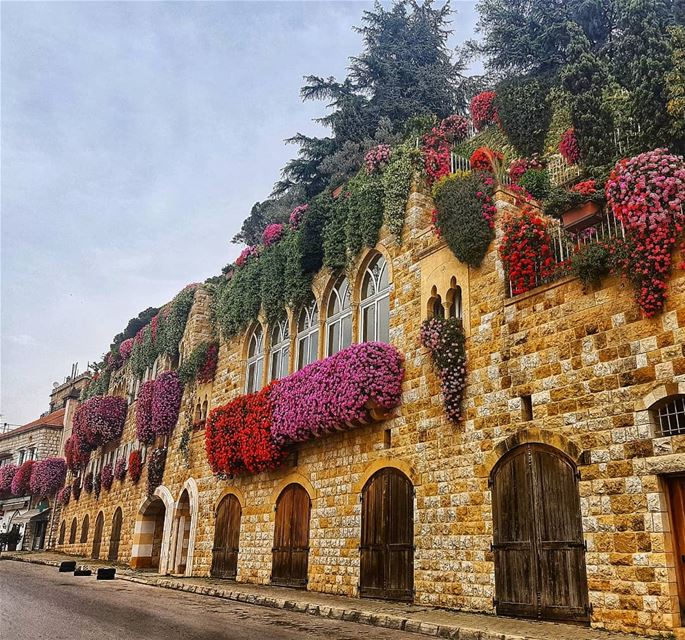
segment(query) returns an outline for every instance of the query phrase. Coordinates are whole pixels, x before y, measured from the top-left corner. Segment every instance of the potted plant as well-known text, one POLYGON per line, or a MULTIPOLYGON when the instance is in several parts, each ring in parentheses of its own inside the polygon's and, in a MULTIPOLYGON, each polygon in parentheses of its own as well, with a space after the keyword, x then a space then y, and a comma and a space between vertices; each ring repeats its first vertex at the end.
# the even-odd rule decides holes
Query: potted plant
POLYGON ((576 233, 597 223, 603 208, 605 197, 602 189, 598 189, 594 179, 589 179, 578 183, 569 189, 556 189, 551 192, 545 202, 544 210, 546 214, 561 219, 563 225, 566 230, 576 233))

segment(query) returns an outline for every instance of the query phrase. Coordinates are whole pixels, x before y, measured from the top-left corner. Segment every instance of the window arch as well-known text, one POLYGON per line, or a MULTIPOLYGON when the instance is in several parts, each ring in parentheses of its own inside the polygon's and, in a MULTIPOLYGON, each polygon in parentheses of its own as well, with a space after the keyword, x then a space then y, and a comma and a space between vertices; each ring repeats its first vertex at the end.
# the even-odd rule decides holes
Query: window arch
POLYGON ((331 291, 328 302, 326 325, 326 354, 331 356, 352 343, 352 322, 351 295, 348 278, 341 276, 331 291))
POLYGON ((274 326, 272 330, 271 337, 270 360, 271 358, 270 375, 270 380, 276 380, 288 375, 289 371, 290 341, 290 337, 287 319, 283 319, 274 326))
POLYGON ((69 544, 74 544, 76 540, 77 525, 77 521, 76 517, 74 517, 71 522, 69 540, 69 544))
POLYGON ((389 342, 389 282, 387 265, 385 259, 382 255, 377 255, 369 264, 365 271, 362 283, 360 308, 361 324, 361 341, 376 341, 389 342))
POLYGON ((428 318, 436 318, 445 319, 445 310, 441 295, 437 292, 437 288, 434 284, 431 291, 431 296, 428 302, 428 318))
POLYGON ((297 370, 317 360, 318 354, 319 320, 318 309, 315 299, 310 304, 302 308, 298 320, 297 347, 297 370))
POLYGON ((455 318, 462 319, 462 292, 461 288, 457 283, 457 279, 453 276, 450 281, 450 288, 447 294, 447 303, 449 315, 450 318, 455 318))
POLYGON ((66 528, 66 521, 62 520, 59 531, 58 545, 63 545, 65 540, 66 528))
POLYGON ((262 386, 264 361, 264 340, 263 331, 261 325, 257 325, 250 336, 247 365, 246 388, 246 393, 252 393, 260 390, 262 386))
POLYGON ((89 528, 89 518, 88 514, 86 514, 83 521, 82 525, 80 538, 80 542, 83 543, 87 542, 88 538, 89 528))
POLYGON ((666 436, 681 435, 685 434, 685 395, 681 394, 667 398, 653 408, 657 434, 664 437, 666 436))

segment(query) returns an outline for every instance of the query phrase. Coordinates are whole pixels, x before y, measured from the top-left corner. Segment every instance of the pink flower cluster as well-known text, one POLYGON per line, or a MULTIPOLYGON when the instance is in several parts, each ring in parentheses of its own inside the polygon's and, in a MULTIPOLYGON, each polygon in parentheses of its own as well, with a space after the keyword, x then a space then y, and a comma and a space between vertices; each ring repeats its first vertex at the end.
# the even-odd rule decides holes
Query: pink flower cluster
POLYGON ((518 181, 525 172, 530 169, 544 169, 544 164, 536 157, 531 158, 520 158, 512 160, 509 167, 509 176, 513 183, 517 183, 518 181))
POLYGON ((30 482, 34 464, 34 460, 28 460, 19 467, 14 474, 11 484, 11 493, 15 496, 22 496, 30 493, 30 482))
POLYGON ((132 351, 134 339, 132 338, 128 338, 122 342, 119 346, 119 353, 123 362, 126 362, 130 356, 132 351))
POLYGON ((276 441, 301 441, 333 431, 349 428, 350 423, 363 420, 367 417, 369 405, 385 409, 395 408, 400 402, 402 381, 404 375, 403 356, 396 348, 386 343, 369 342, 353 345, 323 360, 315 362, 278 382, 272 390, 273 416, 272 435, 276 441))
POLYGON ((136 434, 137 438, 141 443, 150 444, 155 440, 155 433, 152 426, 152 402, 154 391, 154 381, 150 380, 142 384, 139 391, 136 407, 136 434))
POLYGON ((280 240, 283 235, 285 228, 283 224, 277 223, 274 223, 267 225, 263 232, 262 237, 263 246, 268 247, 274 244, 280 240))
POLYGON ((589 179, 580 182, 571 187, 571 191, 578 193, 584 196, 592 196, 596 194, 597 190, 596 185, 596 181, 593 179, 589 179))
POLYGON ((101 485, 108 491, 111 489, 113 482, 114 478, 112 465, 109 462, 102 467, 100 474, 101 485))
POLYGON ((246 246, 242 251, 238 257, 235 262, 236 266, 241 267, 245 265, 249 259, 257 255, 258 253, 258 248, 255 246, 246 246))
POLYGON ((154 388, 152 400, 152 429, 156 436, 162 436, 169 435, 173 430, 178 419, 183 390, 183 386, 176 371, 168 371, 159 375, 154 382, 154 388))
POLYGON ((114 476, 117 480, 122 481, 125 479, 127 470, 125 457, 120 457, 116 462, 113 471, 114 476))
POLYGON ((580 161, 581 157, 580 148, 573 128, 569 128, 563 133, 559 146, 559 151, 569 165, 575 165, 580 161))
POLYGON ((97 447, 117 439, 121 436, 127 412, 127 403, 125 398, 117 396, 94 396, 80 405, 75 413, 73 423, 73 433, 78 439, 81 450, 93 450, 97 447))
POLYGON ((392 152, 392 148, 386 144, 380 144, 368 151, 365 155, 364 160, 367 172, 367 173, 372 174, 376 172, 389 162, 392 152))
POLYGON ((150 455, 148 462, 148 470, 147 489, 148 495, 152 495, 157 486, 158 486, 162 483, 167 453, 167 448, 156 448, 150 455))
POLYGON ((56 502, 60 503, 65 506, 69 504, 71 498, 72 490, 71 485, 66 485, 60 489, 56 497, 56 502))
POLYGON ((685 164, 682 157, 670 154, 667 149, 656 149, 619 162, 614 169, 606 186, 607 201, 614 214, 624 225, 629 255, 622 265, 623 270, 636 287, 637 301, 647 317, 651 317, 662 310, 667 296, 666 281, 671 269, 672 251, 685 224, 685 215, 683 209, 685 202, 685 164))
POLYGON ((19 467, 15 464, 11 463, 0 467, 0 494, 11 493, 11 489, 12 481, 19 467))
POLYGON ((31 494, 41 498, 55 495, 58 489, 63 486, 66 478, 67 466, 65 458, 59 457, 50 457, 35 462, 31 474, 29 486, 31 494))
POLYGON ((307 204, 299 205, 293 209, 290 215, 289 219, 289 223, 293 229, 297 229, 300 225, 309 207, 308 203, 307 204))
POLYGON ((498 117, 496 108, 494 103, 497 94, 493 91, 485 91, 478 94, 471 99, 470 106, 471 119, 476 130, 480 131, 487 126, 498 122, 498 117))

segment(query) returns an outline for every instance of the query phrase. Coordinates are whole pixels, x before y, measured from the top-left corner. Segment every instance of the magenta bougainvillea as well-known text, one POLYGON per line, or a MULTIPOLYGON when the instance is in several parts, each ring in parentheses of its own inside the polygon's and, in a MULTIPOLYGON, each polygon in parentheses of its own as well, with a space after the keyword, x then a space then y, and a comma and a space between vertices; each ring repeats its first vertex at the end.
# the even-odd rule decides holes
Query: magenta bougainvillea
POLYGON ((298 229, 309 207, 308 203, 307 204, 299 205, 293 209, 289 217, 289 223, 293 229, 298 229))
POLYGON ((30 480, 30 490, 32 495, 42 498, 55 495, 58 489, 63 486, 66 478, 67 466, 65 458, 59 457, 50 457, 34 462, 30 480))
POLYGON ((113 471, 114 476, 117 480, 122 481, 125 479, 127 470, 125 457, 117 458, 113 471))
POLYGON ((108 491, 111 489, 113 482, 114 478, 112 465, 108 463, 103 466, 101 470, 100 475, 101 486, 108 491))
POLYGON ((16 472, 19 467, 15 464, 11 463, 0 467, 0 494, 6 494, 11 492, 12 481, 16 472))
POLYGON ((119 346, 119 353, 121 358, 124 363, 128 360, 131 354, 133 345, 134 338, 128 338, 122 342, 119 346))
POLYGON ((136 435, 138 440, 143 443, 149 444, 155 441, 155 433, 152 424, 152 403, 153 399, 155 382, 151 380, 146 382, 141 385, 138 396, 136 406, 136 435))
POLYGON ((392 152, 391 146, 386 144, 380 144, 370 149, 365 155, 364 160, 367 173, 372 174, 376 172, 383 167, 389 162, 392 152))
POLYGON ((80 497, 81 493, 81 483, 80 478, 75 478, 72 483, 72 495, 75 500, 78 501, 80 497))
POLYGON ((235 262, 236 266, 241 267, 245 265, 249 259, 257 255, 258 255, 258 248, 255 246, 248 246, 243 249, 238 257, 235 262))
POLYGON ((685 164, 682 157, 670 154, 666 149, 656 149, 619 162, 614 168, 606 185, 607 202, 616 218, 622 222, 626 232, 626 257, 619 266, 635 286, 637 302, 646 316, 650 317, 661 311, 667 298, 666 281, 671 270, 672 252, 685 223, 685 164))
POLYGON ((176 371, 168 371, 159 375, 154 382, 152 402, 152 429, 156 436, 165 436, 170 434, 173 430, 177 422, 179 414, 181 400, 183 392, 183 386, 176 371))
POLYGON ((71 485, 66 485, 60 489, 57 499, 57 501, 65 506, 69 504, 71 498, 72 490, 71 485))
POLYGON ((464 345, 464 334, 461 321, 455 318, 446 319, 438 318, 432 318, 427 320, 422 324, 420 332, 420 340, 422 345, 429 350, 441 381, 441 387, 446 414, 450 420, 456 423, 461 419, 463 394, 466 387, 466 359, 464 345))
POLYGON ((117 396, 94 396, 81 404, 75 412, 73 424, 73 433, 77 437, 82 451, 93 450, 99 446, 120 438, 122 433, 128 406, 125 398, 117 396))
POLYGON ((262 242, 265 247, 269 247, 279 241, 283 235, 285 228, 284 224, 276 223, 271 224, 267 225, 263 232, 262 237, 262 242))
POLYGON ((471 99, 470 106, 470 113, 475 130, 480 131, 488 125, 498 123, 498 118, 495 103, 496 93, 493 91, 485 91, 478 94, 471 99))
POLYGON ((148 470, 147 489, 148 495, 152 495, 157 486, 158 486, 162 483, 167 453, 167 448, 158 448, 153 450, 149 457, 148 463, 148 470))
POLYGON ((574 165, 580 162, 581 156, 580 148, 573 128, 568 128, 563 134, 559 146, 559 151, 569 165, 574 165))
POLYGON ((11 487, 11 491, 13 495, 18 496, 28 495, 30 492, 30 483, 34 462, 33 460, 28 460, 21 465, 16 471, 12 480, 11 487))
POLYGON ((94 486, 94 475, 92 471, 89 471, 84 477, 83 486, 83 490, 87 493, 92 493, 94 486))
POLYGON ((272 397, 274 415, 273 419, 272 434, 277 441, 300 441, 319 436, 327 432, 347 428, 350 423, 367 418, 369 405, 384 409, 392 409, 400 403, 402 379, 404 374, 403 357, 393 345, 377 342, 369 342, 353 345, 323 360, 315 362, 284 378, 273 388, 272 397))
POLYGON ((88 449, 84 450, 78 438, 74 433, 65 441, 65 455, 68 469, 74 474, 87 465, 90 458, 90 450, 88 449))
POLYGON ((141 476, 142 472, 142 456, 140 450, 135 450, 130 453, 129 457, 128 466, 128 472, 131 479, 134 484, 138 482, 141 476))

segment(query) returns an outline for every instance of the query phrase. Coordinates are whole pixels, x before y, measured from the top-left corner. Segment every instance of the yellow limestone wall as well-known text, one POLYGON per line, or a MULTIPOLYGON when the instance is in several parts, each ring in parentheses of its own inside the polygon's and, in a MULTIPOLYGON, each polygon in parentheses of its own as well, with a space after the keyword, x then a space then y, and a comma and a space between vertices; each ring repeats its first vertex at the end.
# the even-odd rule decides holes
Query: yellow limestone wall
MULTIPOLYGON (((388 465, 400 468, 415 485, 415 601, 423 604, 493 613, 494 581, 491 500, 487 476, 501 454, 519 442, 547 442, 579 459, 581 503, 593 626, 665 635, 680 624, 671 537, 661 473, 685 471, 685 437, 655 438, 647 406, 678 388, 685 394, 685 273, 676 270, 669 283, 669 300, 663 313, 652 319, 642 319, 629 286, 611 277, 598 289, 586 292, 570 277, 511 299, 506 298, 503 271, 494 242, 480 269, 471 269, 459 263, 430 230, 431 200, 418 189, 411 194, 401 247, 383 230, 378 248, 391 263, 391 341, 407 356, 402 405, 394 419, 299 445, 296 463, 276 471, 221 481, 211 474, 204 451, 204 431, 193 434, 188 466, 178 449, 181 433, 198 399, 208 398, 210 408, 224 403, 244 391, 245 338, 222 343, 215 383, 185 390, 180 422, 171 438, 163 486, 156 491, 167 503, 167 528, 185 486, 197 515, 188 540, 192 556, 186 574, 209 575, 214 531, 214 511, 223 494, 234 493, 243 505, 237 581, 269 583, 276 497, 289 482, 301 482, 312 498, 308 589, 356 597, 359 579, 360 490, 375 470, 388 465), (469 375, 463 423, 456 427, 445 419, 438 381, 417 336, 434 287, 445 299, 451 276, 455 276, 463 292, 469 375), (533 420, 523 421, 520 396, 532 395, 533 420), (384 432, 392 432, 389 449, 384 432)), ((114 509, 119 505, 124 513, 119 560, 130 561, 136 517, 145 502, 146 470, 137 486, 127 479, 96 499, 84 493, 62 510, 68 536, 72 517, 80 523, 77 544, 58 547, 69 553, 90 555, 96 513, 104 511, 105 525, 101 557, 106 557, 114 509), (90 514, 89 542, 78 543, 84 514, 90 514)), ((211 333, 207 293, 198 292, 182 345, 186 352, 211 333)), ((320 310, 334 276, 322 271, 313 283, 320 310)), ((351 273, 356 324, 359 280, 369 254, 362 256, 351 273)), ((135 402, 130 408, 122 442, 135 440, 135 402)), ((499 214, 513 206, 506 192, 496 194, 499 214)), ((174 542, 165 530, 167 546, 174 542)))

